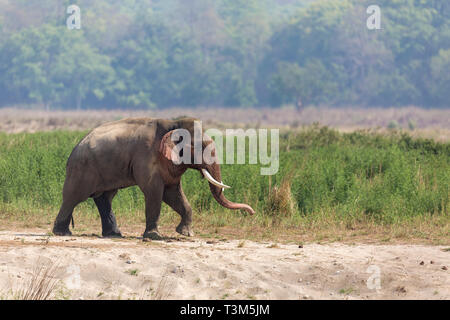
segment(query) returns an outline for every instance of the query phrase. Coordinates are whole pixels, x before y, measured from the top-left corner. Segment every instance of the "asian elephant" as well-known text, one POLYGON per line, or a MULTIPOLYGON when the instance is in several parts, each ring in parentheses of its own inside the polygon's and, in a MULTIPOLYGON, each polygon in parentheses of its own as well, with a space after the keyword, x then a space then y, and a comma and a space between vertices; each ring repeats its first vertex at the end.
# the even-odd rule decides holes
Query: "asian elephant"
MULTIPOLYGON (((101 217, 103 237, 121 237, 111 205, 113 199, 119 189, 137 185, 145 195, 146 226, 143 238, 162 239, 158 229, 158 223, 162 200, 181 216, 181 221, 175 231, 186 236, 192 236, 192 210, 183 192, 181 184, 181 176, 189 168, 199 170, 209 182, 210 191, 217 202, 228 209, 243 209, 252 215, 255 211, 247 204, 234 203, 225 198, 222 190, 227 186, 222 183, 220 167, 217 162, 209 164, 203 161, 199 164, 180 163, 173 160, 175 142, 171 136, 176 129, 184 129, 194 138, 195 119, 187 118, 176 120, 169 120, 146 118, 131 118, 103 124, 94 129, 75 146, 67 162, 62 204, 53 226, 53 234, 58 235, 71 235, 69 226, 75 206, 89 197, 93 198, 101 217)), ((215 154, 215 145, 211 138, 204 135, 200 144, 202 151, 208 146, 215 154)), ((192 139, 191 152, 194 153, 194 139, 192 139)))

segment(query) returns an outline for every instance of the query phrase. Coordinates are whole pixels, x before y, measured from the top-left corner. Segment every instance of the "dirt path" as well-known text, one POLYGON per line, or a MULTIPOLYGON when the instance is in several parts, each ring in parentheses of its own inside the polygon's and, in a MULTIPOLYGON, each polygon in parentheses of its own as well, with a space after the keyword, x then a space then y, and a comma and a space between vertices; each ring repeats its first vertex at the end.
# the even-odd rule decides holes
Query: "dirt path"
POLYGON ((422 109, 414 107, 392 108, 321 108, 307 107, 300 113, 292 108, 239 108, 230 110, 226 108, 197 108, 193 109, 179 108, 174 108, 159 110, 134 111, 114 110, 66 111, 27 110, 8 108, 0 108, 0 132, 14 133, 59 130, 84 130, 91 129, 105 122, 117 120, 128 117, 141 117, 170 118, 184 116, 195 117, 203 121, 204 127, 222 128, 222 124, 228 126, 234 124, 242 127, 246 126, 281 127, 289 126, 295 128, 305 125, 310 125, 315 122, 345 131, 367 128, 385 128, 390 125, 396 125, 407 130, 412 126, 419 130, 409 131, 410 134, 428 137, 443 141, 449 141, 450 115, 450 109, 422 109))
POLYGON ((4 298, 9 298, 26 285, 38 265, 58 267, 53 277, 61 280, 53 294, 52 298, 89 299, 149 299, 153 298, 174 299, 450 299, 450 252, 447 247, 411 245, 346 245, 337 243, 329 245, 306 244, 301 248, 297 245, 286 245, 245 241, 207 241, 199 239, 175 239, 157 242, 143 242, 140 238, 106 239, 85 236, 71 237, 47 237, 44 232, 26 233, 1 231, 0 236, 0 295, 4 298))

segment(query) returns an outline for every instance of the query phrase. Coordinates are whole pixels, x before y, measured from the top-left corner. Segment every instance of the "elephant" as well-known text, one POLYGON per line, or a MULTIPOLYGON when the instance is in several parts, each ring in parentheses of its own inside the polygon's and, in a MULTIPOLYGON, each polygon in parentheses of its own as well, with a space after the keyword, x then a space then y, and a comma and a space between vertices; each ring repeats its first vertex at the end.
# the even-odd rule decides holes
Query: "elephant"
MULTIPOLYGON (((53 225, 53 234, 63 236, 71 236, 69 227, 75 206, 92 197, 100 214, 103 237, 122 237, 121 233, 117 225, 116 218, 112 210, 112 201, 119 189, 137 185, 145 196, 145 206, 146 226, 143 237, 158 240, 163 238, 157 229, 162 200, 181 216, 181 221, 176 228, 177 232, 185 236, 193 236, 192 223, 192 209, 183 191, 181 184, 181 177, 188 168, 198 170, 208 180, 211 193, 219 204, 230 209, 242 209, 251 214, 256 213, 248 204, 230 202, 224 195, 223 190, 228 187, 222 183, 220 165, 216 161, 209 164, 204 161, 187 163, 176 162, 173 158, 175 144, 171 136, 178 129, 185 129, 193 138, 196 130, 194 123, 198 120, 191 118, 184 118, 173 120, 146 118, 130 118, 102 124, 87 134, 74 148, 68 159, 66 167, 66 176, 62 193, 63 198, 61 207, 53 225)), ((203 138, 200 144, 203 151, 208 146, 212 150, 211 155, 215 154, 216 147, 213 140, 207 136, 200 130, 203 138)), ((189 148, 193 158, 194 140, 189 148)))

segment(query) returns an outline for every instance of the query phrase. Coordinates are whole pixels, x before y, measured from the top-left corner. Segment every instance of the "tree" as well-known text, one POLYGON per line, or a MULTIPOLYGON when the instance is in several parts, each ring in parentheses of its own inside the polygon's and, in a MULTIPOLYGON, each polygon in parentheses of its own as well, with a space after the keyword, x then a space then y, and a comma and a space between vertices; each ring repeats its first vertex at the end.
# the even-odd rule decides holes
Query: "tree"
POLYGON ((65 11, 71 0, 60 0, 56 6, 53 0, 28 1, 22 0, 0 0, 0 92, 2 105, 38 103, 48 107, 80 108, 85 106, 107 108, 151 108, 206 105, 221 106, 278 106, 289 103, 341 105, 396 106, 403 105, 448 106, 447 94, 449 66, 447 62, 450 45, 450 2, 439 0, 377 0, 381 8, 381 30, 368 30, 366 8, 374 2, 370 0, 170 0, 79 0, 75 2, 81 7, 82 30, 68 31, 64 24, 68 16, 65 11))
POLYGON ((316 2, 298 12, 285 27, 273 35, 271 41, 271 49, 264 59, 260 69, 261 81, 258 86, 261 100, 266 99, 274 106, 286 103, 296 103, 300 99, 303 105, 336 102, 338 83, 343 79, 342 71, 336 63, 336 58, 332 54, 335 44, 335 38, 345 14, 352 5, 347 1, 336 1, 322 1, 316 2), (260 83, 268 78, 270 82, 260 83))
POLYGON ((48 109, 58 103, 67 102, 75 102, 71 105, 80 108, 82 101, 88 93, 94 94, 97 98, 101 99, 105 90, 113 77, 113 71, 109 65, 109 59, 97 53, 85 40, 81 31, 70 31, 63 27, 56 27, 49 25, 44 25, 38 28, 27 28, 7 39, 0 53, 0 60, 6 72, 4 76, 7 81, 9 89, 15 92, 19 99, 32 102, 41 103, 48 109))
POLYGON ((273 98, 275 103, 285 104, 286 103, 306 105, 317 104, 332 100, 337 93, 337 84, 331 78, 328 71, 319 59, 312 59, 306 63, 304 67, 300 67, 295 63, 281 62, 278 66, 278 72, 274 74, 270 85, 274 95, 273 98))
POLYGON ((433 103, 440 106, 448 106, 449 102, 450 84, 450 49, 445 50, 441 49, 438 54, 432 58, 430 63, 431 73, 431 77, 429 85, 430 91, 433 97, 433 103))

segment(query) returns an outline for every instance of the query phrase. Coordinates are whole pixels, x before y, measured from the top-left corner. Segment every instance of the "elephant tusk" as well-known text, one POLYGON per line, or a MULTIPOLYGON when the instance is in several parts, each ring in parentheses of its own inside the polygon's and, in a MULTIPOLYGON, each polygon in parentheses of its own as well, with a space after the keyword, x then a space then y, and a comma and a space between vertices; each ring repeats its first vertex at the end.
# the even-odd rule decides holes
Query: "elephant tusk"
POLYGON ((230 188, 232 188, 231 187, 220 182, 219 182, 213 178, 209 172, 205 169, 201 169, 202 172, 206 179, 212 184, 218 187, 222 188, 222 192, 224 188, 225 189, 230 188))

